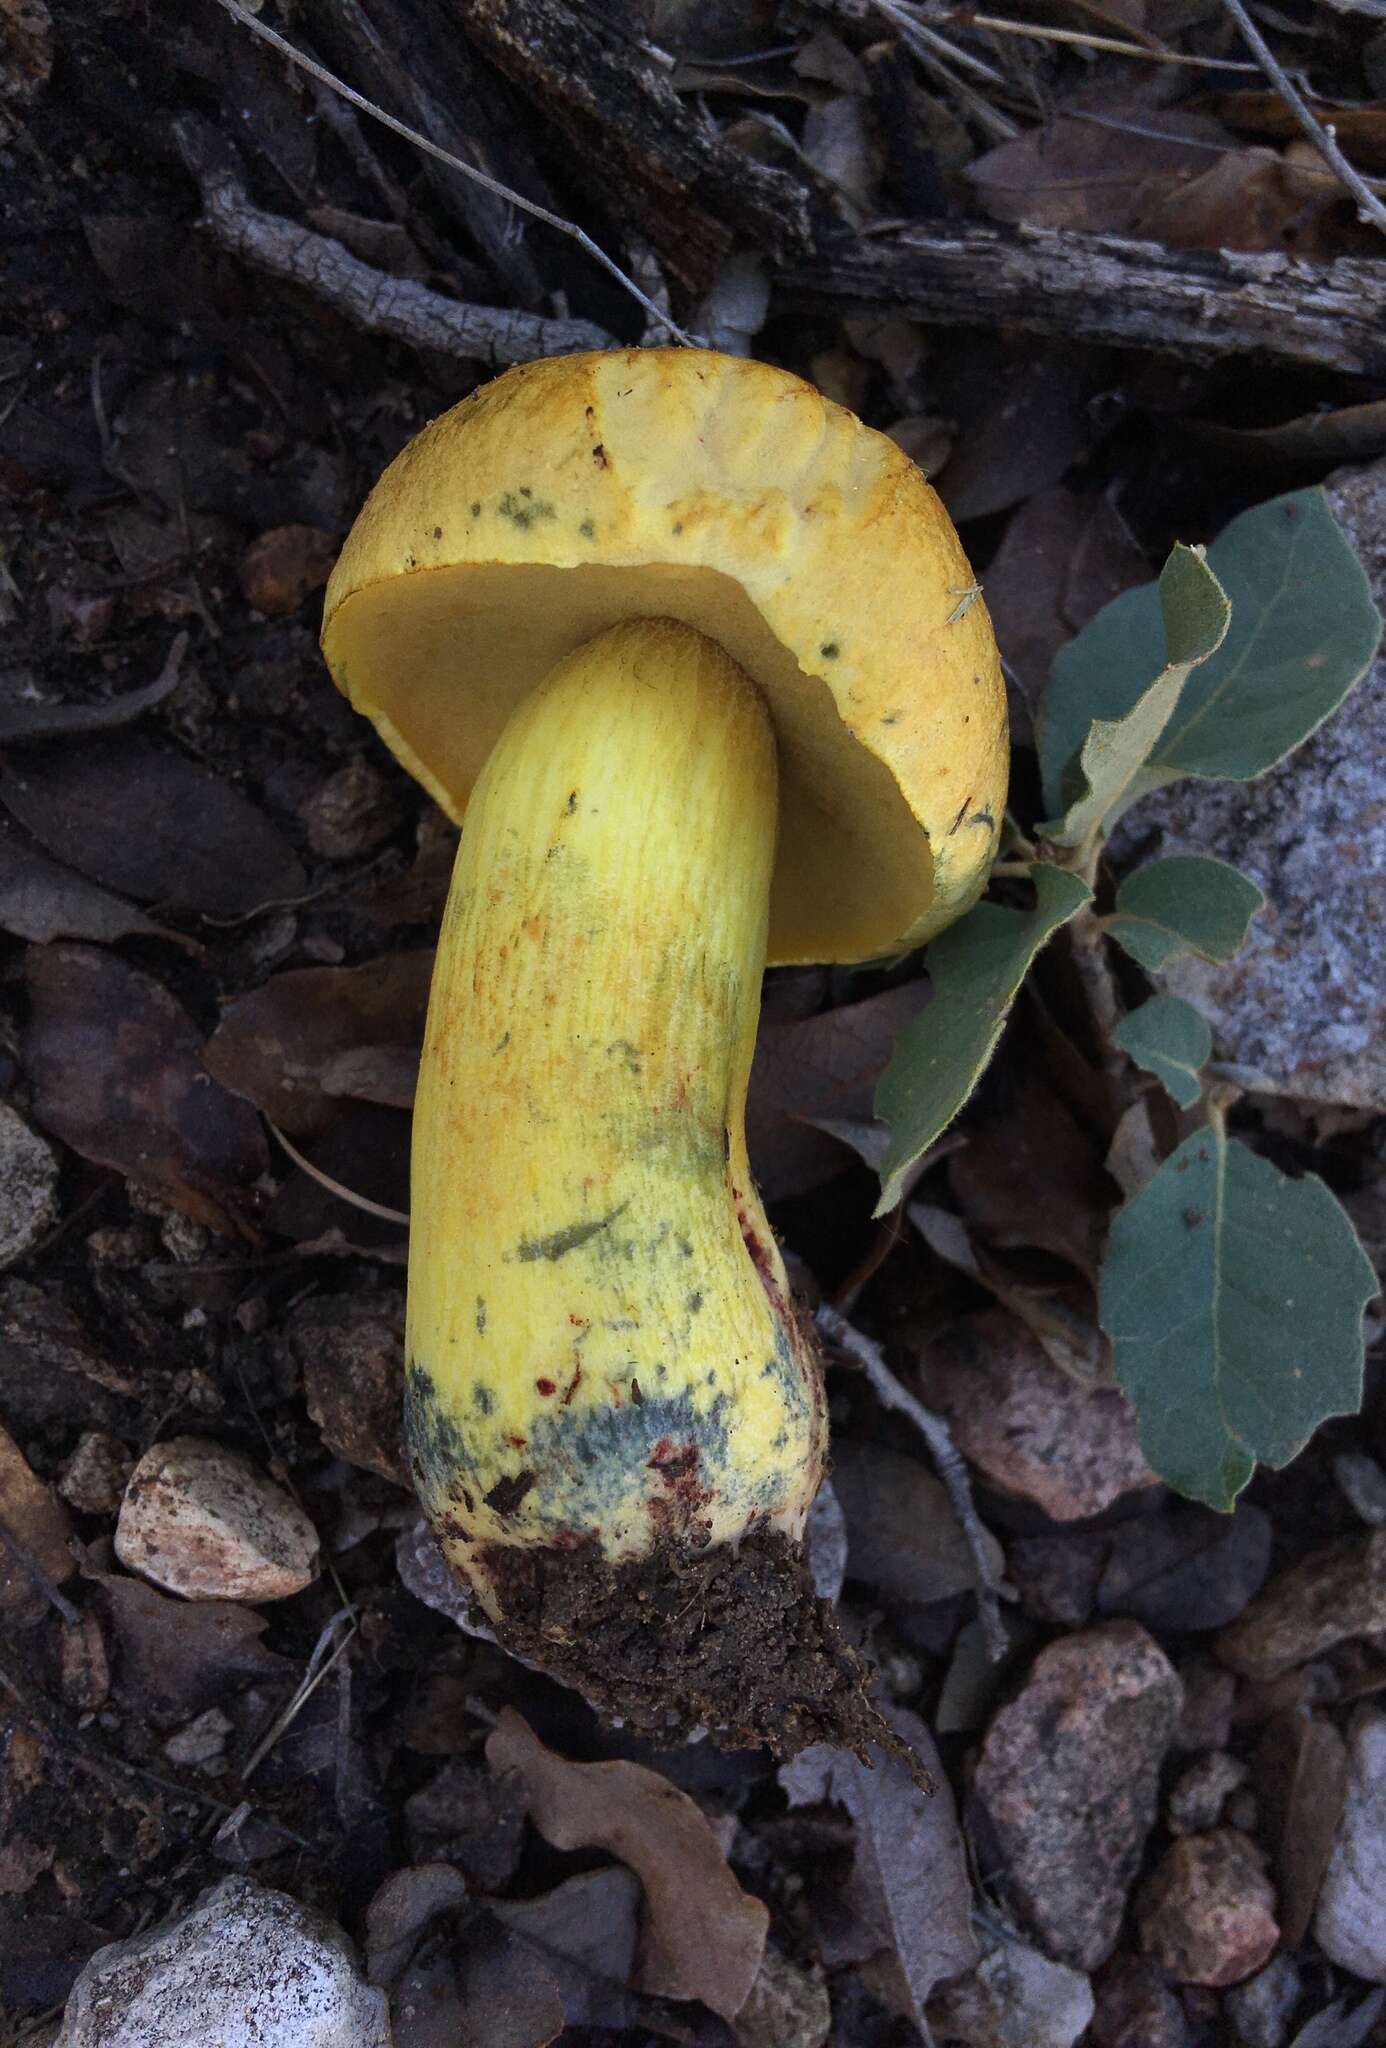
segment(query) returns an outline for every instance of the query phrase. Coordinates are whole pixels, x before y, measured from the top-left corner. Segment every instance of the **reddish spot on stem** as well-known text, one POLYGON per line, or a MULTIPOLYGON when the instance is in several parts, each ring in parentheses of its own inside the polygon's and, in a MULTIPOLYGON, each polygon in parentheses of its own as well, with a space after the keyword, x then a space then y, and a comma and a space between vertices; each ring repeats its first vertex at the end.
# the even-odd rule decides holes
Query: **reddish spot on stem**
POLYGON ((555 1382, 545 1377, 541 1377, 535 1380, 536 1389, 543 1397, 550 1397, 556 1393, 557 1389, 555 1382))

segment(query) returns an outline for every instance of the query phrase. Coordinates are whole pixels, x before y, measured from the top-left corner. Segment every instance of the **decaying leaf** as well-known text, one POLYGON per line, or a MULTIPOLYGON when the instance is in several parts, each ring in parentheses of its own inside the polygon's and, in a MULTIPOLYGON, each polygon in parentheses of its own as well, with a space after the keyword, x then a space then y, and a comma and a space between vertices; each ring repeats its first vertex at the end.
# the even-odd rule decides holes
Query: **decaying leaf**
POLYGON ((855 1859, 847 1903, 879 1933, 880 1947, 897 1957, 918 2026, 924 2031, 924 2008, 934 1985, 974 1966, 979 1954, 971 1923, 971 1898, 962 1839, 945 1774, 924 1724, 905 1710, 883 1709, 896 1732, 924 1762, 937 1788, 929 1799, 915 1787, 902 1761, 880 1758, 872 1770, 843 1750, 817 1744, 780 1768, 779 1778, 794 1807, 830 1800, 846 1806, 854 1825, 855 1859))
POLYGON ((217 917, 235 917, 269 902, 299 894, 305 885, 305 873, 290 845, 260 809, 232 785, 170 747, 135 733, 117 733, 82 739, 80 746, 49 745, 12 756, 0 774, 0 800, 48 852, 90 879, 137 899, 217 917))
POLYGON ((504 1711, 486 1747, 492 1769, 519 1773, 525 1785, 531 1819, 544 1837, 558 1848, 603 1848, 634 1869, 644 1885, 646 1909, 636 1981, 641 1990, 672 1998, 698 1999, 728 2020, 745 2004, 763 1954, 768 1924, 767 1908, 740 1889, 706 1820, 692 1800, 652 1770, 626 1761, 572 1764, 545 1746, 511 1708, 504 1711))
MULTIPOLYGON (((917 1460, 881 1445, 847 1441, 833 1443, 833 1486, 847 1522, 849 1577, 868 1583, 889 1604, 928 1604, 976 1587, 977 1567, 943 1485, 917 1460)), ((983 1537, 998 1579, 1005 1565, 999 1544, 985 1531, 983 1537)))
POLYGON ((313 1137, 333 1122, 341 1095, 407 1108, 423 1032, 433 957, 428 951, 385 956, 353 968, 306 968, 284 972, 230 1006, 204 1051, 207 1068, 225 1087, 249 1100, 292 1136, 313 1137))
POLYGON ((29 842, 12 823, 0 815, 0 927, 16 936, 41 944, 64 938, 109 943, 128 936, 160 936, 191 952, 198 948, 187 938, 153 922, 138 908, 72 870, 29 842))
POLYGON ((72 1526, 65 1507, 33 1471, 12 1437, 0 1426, 0 1612, 9 1626, 24 1626, 39 1619, 47 1608, 47 1586, 61 1585, 77 1568, 67 1546, 72 1526))
POLYGON ((159 983, 113 955, 94 948, 62 945, 32 949, 26 964, 32 1011, 22 1050, 38 1121, 85 1158, 116 1169, 197 1221, 222 1232, 250 1234, 256 1202, 255 1182, 269 1167, 265 1140, 254 1112, 209 1077, 200 1059, 201 1037, 188 1015, 159 983))
POLYGON ((1326 1719, 1289 1710, 1274 1717, 1265 1730, 1254 1764, 1254 1783, 1264 1816, 1265 1837, 1270 1848, 1279 1897, 1278 1916, 1286 1948, 1296 1948, 1309 1930, 1344 1803, 1348 1778, 1347 1749, 1342 1734, 1326 1719))
POLYGON ((852 1120, 870 1117, 874 1089, 889 1060, 898 1032, 921 1012, 928 999, 927 984, 917 980, 875 996, 786 1023, 763 1025, 758 1039, 747 1102, 747 1142, 757 1183, 767 1201, 803 1194, 841 1171, 849 1161, 840 1144, 814 1126, 824 1119, 852 1120))
POLYGON ((1115 1195, 1092 1143, 1057 1091, 1030 1065, 1004 1094, 1004 1107, 969 1126, 968 1143, 949 1159, 950 1187, 976 1238, 999 1249, 1034 1247, 1057 1255, 1092 1280, 1096 1276, 1102 1229, 1115 1195))
POLYGON ((291 1680, 298 1672, 292 1661, 265 1648, 260 1640, 268 1624, 265 1617, 244 1606, 221 1600, 189 1601, 165 1595, 135 1578, 113 1573, 93 1576, 107 1605, 119 1649, 117 1680, 121 1698, 158 1727, 173 1727, 227 1697, 229 1681, 238 1678, 263 1684, 291 1680))

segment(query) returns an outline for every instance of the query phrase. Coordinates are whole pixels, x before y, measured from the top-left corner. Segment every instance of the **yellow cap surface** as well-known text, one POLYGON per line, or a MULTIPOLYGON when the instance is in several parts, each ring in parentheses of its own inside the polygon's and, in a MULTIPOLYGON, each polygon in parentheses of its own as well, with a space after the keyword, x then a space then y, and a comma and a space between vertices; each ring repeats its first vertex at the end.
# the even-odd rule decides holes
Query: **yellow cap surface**
POLYGON ((1005 695, 991 626, 955 532, 936 495, 900 449, 792 374, 747 360, 679 348, 545 358, 510 371, 431 423, 395 458, 361 511, 327 587, 322 648, 337 683, 453 819, 461 819, 478 772, 515 705, 572 649, 624 619, 672 616, 720 642, 761 687, 780 751, 781 831, 771 898, 770 961, 856 961, 918 943, 960 914, 981 890, 1000 829, 1008 763, 1005 695))

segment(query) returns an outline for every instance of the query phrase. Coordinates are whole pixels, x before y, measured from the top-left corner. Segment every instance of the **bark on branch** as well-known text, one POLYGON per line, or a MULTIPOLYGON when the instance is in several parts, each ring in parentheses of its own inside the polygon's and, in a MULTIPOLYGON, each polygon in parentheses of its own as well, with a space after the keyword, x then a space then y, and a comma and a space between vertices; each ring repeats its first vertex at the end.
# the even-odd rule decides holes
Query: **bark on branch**
POLYGON ((1241 354, 1371 376, 1386 376, 1386 262, 1347 257, 1324 265, 1280 255, 1175 250, 1159 244, 1047 229, 919 222, 886 241, 824 244, 810 262, 782 267, 775 280, 781 300, 805 309, 832 312, 888 312, 942 325, 1007 326, 1094 343, 1167 352, 1198 361, 1241 354))
POLYGON ((184 116, 174 123, 175 138, 201 192, 204 225, 219 248, 262 271, 300 286, 368 332, 452 357, 500 367, 550 355, 612 346, 612 336, 590 322, 547 318, 509 309, 469 305, 361 262, 334 240, 252 206, 216 138, 196 116, 184 116))

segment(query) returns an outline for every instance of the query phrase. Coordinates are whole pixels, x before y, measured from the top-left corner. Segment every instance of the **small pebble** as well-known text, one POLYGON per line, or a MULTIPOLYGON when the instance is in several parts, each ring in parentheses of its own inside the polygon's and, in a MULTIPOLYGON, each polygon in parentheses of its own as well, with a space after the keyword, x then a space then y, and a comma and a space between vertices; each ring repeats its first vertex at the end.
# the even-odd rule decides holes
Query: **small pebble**
POLYGON ((36 1246, 54 1225, 57 1213, 58 1159, 47 1141, 31 1129, 12 1107, 0 1101, 0 1270, 15 1262, 36 1246))
POLYGON ((1167 1822, 1172 1834, 1181 1835, 1203 1832, 1217 1826, 1229 1797, 1246 1781, 1248 1766, 1225 1751, 1215 1751, 1191 1763, 1180 1776, 1170 1794, 1167 1809, 1167 1822))
POLYGON ((1268 1680, 1328 1651, 1346 1639, 1386 1630, 1386 1529, 1368 1535, 1341 1540, 1313 1552, 1299 1564, 1273 1578, 1237 1621, 1220 1632, 1213 1646, 1219 1659, 1236 1673, 1251 1679, 1268 1680))
POLYGON ((1252 1840, 1231 1828, 1176 1839, 1142 1889, 1137 1899, 1136 1914, 1142 1948, 1177 1982, 1215 1988, 1236 1984, 1265 1964, 1279 1939, 1274 1892, 1252 1840))
POLYGON ((124 1444, 106 1433, 92 1430, 82 1434, 58 1481, 58 1491, 68 1504, 82 1513, 97 1514, 115 1513, 119 1509, 135 1460, 124 1444))
POLYGON ((139 1462, 127 1486, 116 1529, 115 1548, 121 1563, 164 1589, 190 1598, 239 1600, 252 1603, 289 1597, 311 1583, 320 1568, 317 1532, 291 1497, 240 1453, 201 1439, 186 1436, 156 1445, 139 1462))
POLYGON ((390 2048, 386 1994, 365 1983, 349 1940, 339 1927, 292 1898, 235 1874, 201 1897, 189 1912, 129 1940, 100 1948, 86 1963, 72 1991, 54 2048, 390 2048))
POLYGON ((174 1765, 212 1770, 223 1765, 227 1739, 234 1725, 218 1707, 210 1707, 165 1741, 164 1753, 174 1765))

